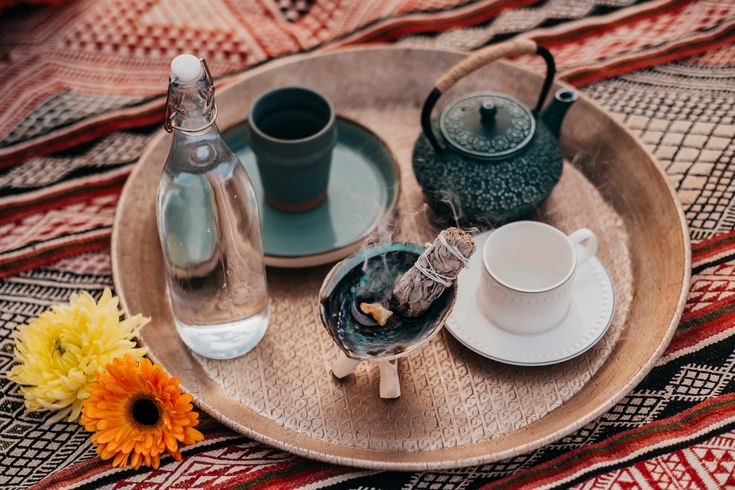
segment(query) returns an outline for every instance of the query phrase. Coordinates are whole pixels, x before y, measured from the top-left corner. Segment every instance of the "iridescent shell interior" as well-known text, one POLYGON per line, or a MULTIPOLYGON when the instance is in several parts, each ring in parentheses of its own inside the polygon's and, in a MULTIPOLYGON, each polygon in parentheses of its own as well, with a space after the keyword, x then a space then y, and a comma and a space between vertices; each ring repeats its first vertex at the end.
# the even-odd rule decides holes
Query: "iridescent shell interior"
POLYGON ((419 244, 395 242, 371 246, 358 252, 335 265, 323 282, 320 292, 320 311, 323 324, 335 342, 348 357, 359 359, 387 360, 405 355, 429 339, 440 330, 449 314, 456 298, 456 286, 452 286, 443 292, 426 313, 414 318, 403 317, 397 312, 386 326, 367 326, 356 320, 353 310, 355 299, 368 298, 372 301, 381 301, 390 308, 392 300, 392 289, 399 277, 412 267, 425 248, 419 244))

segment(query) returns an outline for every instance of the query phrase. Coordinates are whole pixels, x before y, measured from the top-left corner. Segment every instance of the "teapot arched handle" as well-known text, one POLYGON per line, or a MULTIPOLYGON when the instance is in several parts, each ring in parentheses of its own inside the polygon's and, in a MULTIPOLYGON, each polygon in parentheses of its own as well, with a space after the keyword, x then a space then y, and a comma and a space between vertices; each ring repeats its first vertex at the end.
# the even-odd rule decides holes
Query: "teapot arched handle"
POLYGON ((534 112, 538 113, 542 107, 555 76, 555 64, 551 53, 544 47, 529 39, 511 40, 488 46, 475 52, 455 65, 439 78, 435 84, 433 89, 425 101, 421 112, 421 123, 423 131, 429 142, 437 153, 444 152, 439 144, 431 124, 431 114, 440 97, 460 80, 483 66, 502 58, 534 53, 540 55, 546 63, 546 74, 534 112))

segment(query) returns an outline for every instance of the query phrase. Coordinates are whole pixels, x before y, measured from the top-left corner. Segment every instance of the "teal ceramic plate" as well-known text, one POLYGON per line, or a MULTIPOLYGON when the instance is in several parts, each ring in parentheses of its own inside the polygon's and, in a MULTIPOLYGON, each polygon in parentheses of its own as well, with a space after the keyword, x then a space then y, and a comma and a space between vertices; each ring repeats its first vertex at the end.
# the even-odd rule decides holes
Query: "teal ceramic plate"
POLYGON ((338 141, 334 150, 326 202, 313 210, 305 213, 287 213, 276 210, 266 203, 263 197, 262 187, 254 155, 248 143, 247 124, 241 123, 224 132, 225 139, 247 169, 258 195, 262 218, 262 230, 266 264, 271 266, 292 268, 322 265, 342 259, 359 249, 363 240, 377 225, 384 216, 393 210, 399 193, 399 169, 389 150, 378 137, 363 127, 342 118, 337 118, 338 141))

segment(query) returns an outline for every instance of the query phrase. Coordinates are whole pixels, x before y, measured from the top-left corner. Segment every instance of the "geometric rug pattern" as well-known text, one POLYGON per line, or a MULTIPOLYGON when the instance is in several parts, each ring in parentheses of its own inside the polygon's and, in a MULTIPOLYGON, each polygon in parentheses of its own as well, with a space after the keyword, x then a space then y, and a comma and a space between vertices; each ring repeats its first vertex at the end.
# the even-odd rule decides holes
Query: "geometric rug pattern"
MULTIPOLYGON (((581 5, 575 0, 550 0, 529 4, 498 0, 469 4, 449 0, 432 4, 425 14, 412 11, 423 3, 404 4, 397 15, 328 41, 331 49, 356 42, 402 38, 398 44, 461 48, 478 47, 478 33, 485 33, 487 43, 520 34, 540 40, 554 52, 560 76, 578 85, 586 85, 589 93, 611 111, 622 115, 630 128, 639 132, 663 163, 680 192, 692 227, 692 238, 703 238, 728 229, 734 221, 730 196, 732 148, 728 144, 733 135, 732 108, 732 42, 735 38, 735 2, 658 0, 630 5, 627 1, 599 0, 581 5), (411 29, 426 29, 430 26, 447 31, 435 36, 412 36, 411 29), (691 52, 704 52, 693 65, 691 52), (660 64, 667 59, 675 59, 674 63, 660 64), (455 29, 470 23, 472 28, 455 29)), ((99 209, 101 198, 111 206, 151 134, 160 127, 160 110, 155 117, 137 113, 149 110, 146 102, 79 117, 78 123, 95 128, 62 136, 76 124, 46 125, 42 136, 30 136, 21 144, 9 144, 4 149, 21 159, 0 163, 0 278, 70 255, 103 248, 111 230, 111 209, 99 209), (59 147, 44 138, 55 138, 71 147, 51 154, 23 157, 23 148, 43 153, 59 147), (119 132, 105 132, 109 124, 136 126, 119 132)), ((168 12, 152 17, 163 23, 172 13, 165 3, 152 0, 122 23, 151 10, 168 12)), ((159 85, 151 84, 151 93, 165 89, 165 60, 156 59, 152 66, 134 63, 141 70, 156 68, 159 85)), ((98 91, 113 91, 106 77, 116 71, 99 67, 98 91)), ((27 37, 15 39, 12 35, 4 48, 14 60, 14 50, 27 45, 27 37)), ((203 13, 192 6, 197 22, 221 18, 218 7, 203 13)), ((82 21, 97 10, 92 9, 79 18, 63 9, 59 16, 71 24, 82 21)), ((279 43, 284 30, 304 28, 306 17, 279 26, 279 43)), ((343 17, 351 8, 332 15, 346 23, 332 33, 359 21, 343 17)), ((330 7, 316 1, 306 10, 313 16, 330 7)), ((532 68, 539 65, 536 57, 516 60, 532 68)), ((56 119, 67 110, 57 104, 52 113, 56 119)), ((42 12, 28 16, 28 23, 40 20, 42 12)), ((186 18, 176 17, 177 26, 180 30, 186 18)), ((62 34, 49 33, 46 42, 62 34)), ((269 4, 268 0, 260 1, 257 9, 269 4)), ((244 8, 249 2, 241 1, 236 8, 244 8)), ((358 15, 376 15, 372 9, 358 15)), ((123 10, 133 4, 117 5, 123 10)), ((131 89, 140 90, 140 82, 131 89)))
POLYGON ((0 375, 0 488, 226 488, 341 488, 462 490, 476 488, 726 488, 735 484, 735 242, 735 3, 710 0, 487 1, 431 0, 363 4, 332 0, 220 0, 213 2, 158 0, 82 0, 60 8, 21 10, 12 21, 0 16, 0 86, 11 87, 0 95, 0 144, 0 278, 0 374, 10 369, 14 330, 55 302, 66 301, 72 292, 85 290, 97 298, 110 285, 109 233, 119 190, 159 122, 166 63, 172 53, 159 49, 164 42, 176 51, 197 47, 210 59, 217 75, 237 72, 278 55, 366 41, 469 49, 522 33, 547 44, 560 61, 561 76, 578 85, 639 136, 659 160, 680 197, 693 241, 693 274, 687 306, 672 342, 650 374, 609 412, 570 435, 537 451, 496 463, 449 471, 404 473, 360 471, 306 460, 249 440, 202 416, 206 441, 185 448, 183 464, 164 457, 158 470, 113 469, 96 457, 85 432, 75 423, 46 424, 47 415, 26 415, 16 386, 0 375), (27 76, 25 87, 9 82, 27 76), (23 47, 26 63, 15 64, 23 47))

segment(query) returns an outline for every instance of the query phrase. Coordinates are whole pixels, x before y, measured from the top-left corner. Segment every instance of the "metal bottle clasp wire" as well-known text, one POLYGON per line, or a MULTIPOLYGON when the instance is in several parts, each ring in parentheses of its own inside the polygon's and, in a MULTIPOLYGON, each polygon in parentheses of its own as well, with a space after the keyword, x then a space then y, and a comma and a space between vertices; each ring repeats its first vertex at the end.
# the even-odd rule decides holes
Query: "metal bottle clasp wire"
POLYGON ((203 126, 195 128, 185 128, 171 124, 173 116, 170 109, 171 90, 172 80, 169 75, 169 85, 167 93, 165 113, 164 128, 168 133, 172 133, 174 129, 189 132, 197 132, 208 128, 215 123, 217 116, 217 108, 216 103, 214 100, 215 91, 213 79, 211 72, 205 59, 203 58, 198 58, 203 68, 208 85, 211 89, 211 93, 213 108, 213 112, 211 120, 203 126))

